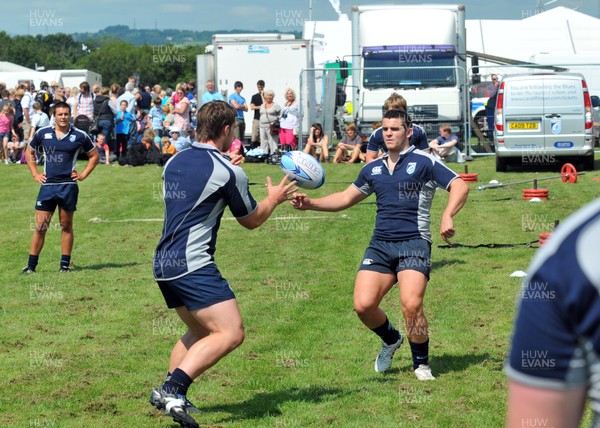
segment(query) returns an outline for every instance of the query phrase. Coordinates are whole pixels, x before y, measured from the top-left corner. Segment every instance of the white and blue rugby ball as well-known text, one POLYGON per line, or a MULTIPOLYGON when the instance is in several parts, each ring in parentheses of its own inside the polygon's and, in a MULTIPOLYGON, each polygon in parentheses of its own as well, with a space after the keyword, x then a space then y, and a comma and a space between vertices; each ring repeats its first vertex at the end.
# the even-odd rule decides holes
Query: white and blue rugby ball
POLYGON ((282 155, 280 165, 282 172, 289 176, 290 181, 296 180, 298 187, 308 189, 315 189, 323 185, 325 178, 325 173, 319 161, 312 156, 301 151, 290 151, 282 155))

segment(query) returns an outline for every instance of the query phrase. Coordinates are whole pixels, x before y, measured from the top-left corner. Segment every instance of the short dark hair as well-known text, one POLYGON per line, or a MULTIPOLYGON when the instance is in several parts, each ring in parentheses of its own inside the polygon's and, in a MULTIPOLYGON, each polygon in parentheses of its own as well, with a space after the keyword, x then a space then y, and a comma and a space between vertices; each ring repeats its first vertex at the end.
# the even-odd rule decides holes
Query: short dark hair
POLYGON ((234 89, 238 88, 239 87, 243 88, 243 83, 240 81, 236 81, 234 84, 234 89))
POLYGON ((237 115, 237 110, 224 101, 213 101, 203 105, 199 110, 197 114, 197 126, 196 131, 199 141, 213 141, 217 139, 221 136, 224 127, 228 125, 232 126, 235 122, 237 115))
POLYGON ((257 86, 259 86, 259 85, 264 87, 265 85, 264 79, 263 81, 262 79, 257 81, 257 86))
POLYGON ((68 109, 70 115, 71 111, 71 108, 69 104, 63 101, 61 101, 54 104, 53 109, 53 113, 55 114, 57 109, 64 109, 64 108, 68 109))
POLYGON ((451 125, 447 123, 442 123, 444 124, 440 124, 439 129, 445 132, 452 133, 452 129, 451 125))
POLYGON ((405 111, 401 110, 388 110, 383 116, 384 119, 402 119, 406 128, 406 129, 411 128, 412 128, 412 121, 409 115, 405 111))

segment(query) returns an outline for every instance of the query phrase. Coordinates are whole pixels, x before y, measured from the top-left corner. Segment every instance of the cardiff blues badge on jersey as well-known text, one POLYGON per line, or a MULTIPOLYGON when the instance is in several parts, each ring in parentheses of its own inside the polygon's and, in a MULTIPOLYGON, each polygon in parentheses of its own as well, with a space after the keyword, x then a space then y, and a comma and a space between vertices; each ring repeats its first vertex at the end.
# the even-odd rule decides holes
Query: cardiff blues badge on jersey
POLYGON ((551 132, 554 134, 560 134, 561 132, 561 120, 559 119, 551 119, 551 132))
POLYGON ((76 136, 74 135, 70 135, 69 137, 69 141, 71 142, 75 142, 76 138, 76 136))
POLYGON ((406 169, 407 174, 411 175, 415 172, 416 168, 416 162, 409 162, 406 169))

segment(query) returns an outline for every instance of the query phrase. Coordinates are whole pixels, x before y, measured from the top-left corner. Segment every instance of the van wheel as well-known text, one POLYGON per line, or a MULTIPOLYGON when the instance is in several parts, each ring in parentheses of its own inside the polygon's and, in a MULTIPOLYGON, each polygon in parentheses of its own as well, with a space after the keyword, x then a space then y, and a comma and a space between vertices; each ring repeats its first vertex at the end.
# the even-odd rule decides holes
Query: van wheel
POLYGON ((593 171, 595 168, 595 158, 593 153, 591 156, 586 156, 588 157, 583 158, 583 162, 584 170, 593 171))
POLYGON ((496 172, 506 172, 507 170, 507 159, 502 158, 497 155, 496 156, 496 172))

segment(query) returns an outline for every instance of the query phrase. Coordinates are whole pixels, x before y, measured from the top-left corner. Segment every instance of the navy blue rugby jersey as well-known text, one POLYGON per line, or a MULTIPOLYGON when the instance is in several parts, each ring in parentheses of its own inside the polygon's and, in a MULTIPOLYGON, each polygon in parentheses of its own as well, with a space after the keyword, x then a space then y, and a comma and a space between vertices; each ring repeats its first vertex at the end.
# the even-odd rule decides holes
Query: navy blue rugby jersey
POLYGON ((389 171, 387 164, 388 154, 365 165, 353 185, 360 191, 368 195, 376 193, 377 210, 376 221, 373 238, 386 241, 400 241, 421 238, 431 242, 430 221, 430 208, 437 186, 447 190, 452 182, 459 176, 432 156, 411 146, 400 158, 393 171, 389 171))
MULTIPOLYGON (((423 151, 428 150, 429 148, 429 142, 423 128, 419 125, 413 124, 413 133, 409 140, 409 144, 423 151)), ((378 127, 369 137, 367 145, 367 151, 374 152, 378 152, 381 150, 385 153, 387 150, 383 135, 382 127, 378 127)))
POLYGON ((509 358, 505 366, 505 371, 510 379, 529 386, 559 390, 587 386, 596 421, 600 422, 600 265, 598 261, 598 243, 600 239, 600 198, 582 209, 562 223, 542 249, 538 251, 530 267, 519 294, 519 304, 509 358))
POLYGON ((218 231, 224 210, 228 206, 235 218, 243 218, 253 213, 258 206, 249 191, 248 178, 240 167, 234 166, 212 145, 194 142, 190 147, 180 152, 168 161, 163 172, 163 197, 165 205, 165 217, 162 235, 154 255, 154 275, 157 280, 171 280, 185 275, 213 262, 218 231))
POLYGON ((43 153, 45 157, 44 172, 46 175, 46 181, 43 185, 61 184, 70 183, 75 184, 76 182, 71 178, 71 174, 75 168, 77 157, 80 151, 82 150, 88 153, 96 149, 89 135, 80 129, 71 126, 66 134, 62 137, 58 138, 54 129, 51 125, 40 129, 36 132, 28 145, 38 154, 43 153))

